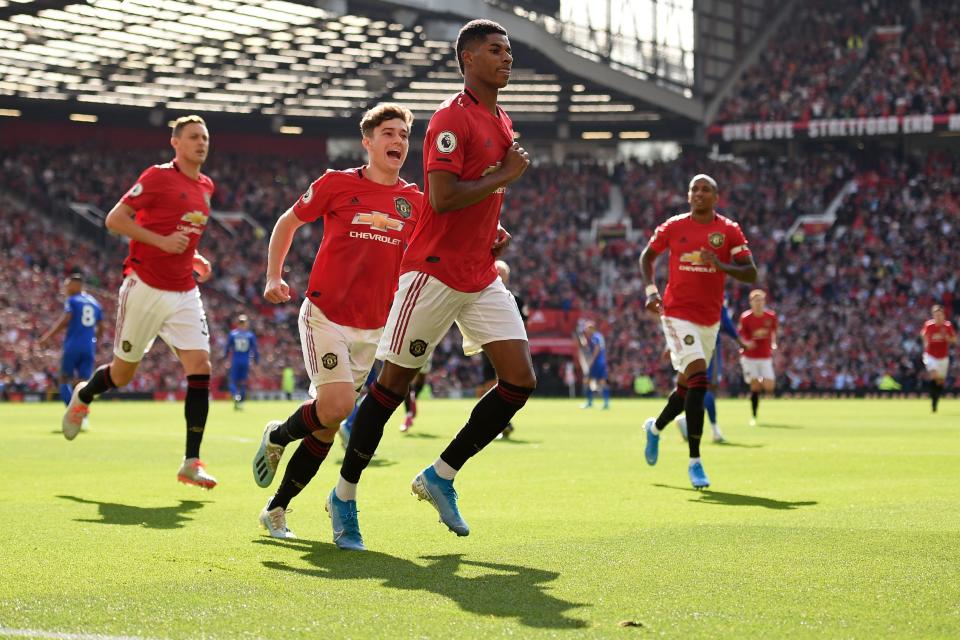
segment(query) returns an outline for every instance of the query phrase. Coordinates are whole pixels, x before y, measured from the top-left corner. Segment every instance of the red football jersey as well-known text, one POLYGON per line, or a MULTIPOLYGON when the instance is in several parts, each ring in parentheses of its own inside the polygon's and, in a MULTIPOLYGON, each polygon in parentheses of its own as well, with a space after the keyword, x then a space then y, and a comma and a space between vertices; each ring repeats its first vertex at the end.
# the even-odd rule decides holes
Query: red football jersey
POLYGON ((922 334, 926 339, 925 353, 935 358, 941 359, 948 357, 949 344, 948 339, 956 335, 955 329, 950 321, 946 321, 941 325, 938 326, 932 319, 925 322, 922 330, 922 334))
POLYGON ((776 314, 766 308, 760 316, 755 315, 751 309, 742 313, 739 319, 738 332, 743 340, 747 340, 753 342, 753 347, 748 349, 741 349, 741 355, 748 358, 761 359, 772 358, 773 337, 778 327, 778 320, 776 314))
POLYGON ((400 180, 394 185, 386 186, 365 178, 365 167, 340 171, 329 171, 313 182, 293 207, 294 214, 301 220, 308 222, 324 217, 323 237, 312 268, 306 295, 330 320, 340 325, 362 329, 376 329, 384 326, 398 281, 401 257, 421 210, 422 194, 416 185, 400 180))
POLYGON ((401 272, 418 271, 430 274, 454 289, 464 292, 481 291, 498 277, 491 248, 496 239, 504 189, 500 189, 473 205, 454 211, 436 213, 430 204, 430 188, 429 171, 445 171, 455 174, 463 181, 473 181, 496 170, 509 147, 514 143, 511 119, 497 106, 497 116, 492 115, 468 89, 464 91, 446 100, 432 117, 427 129, 424 142, 424 180, 423 217, 419 221, 402 262, 401 272))
POLYGON ((168 235, 178 230, 186 232, 190 238, 187 247, 181 254, 171 254, 151 245, 132 240, 129 244, 129 253, 124 263, 124 276, 133 271, 146 283, 154 288, 171 291, 188 291, 197 286, 193 276, 193 257, 210 215, 210 201, 215 186, 210 178, 202 174, 195 180, 183 174, 173 161, 147 168, 120 201, 136 210, 136 223, 143 227, 161 235, 168 235))
POLYGON ((672 217, 657 227, 650 241, 651 248, 659 254, 669 249, 669 278, 663 297, 663 304, 665 315, 706 326, 719 322, 724 292, 725 274, 703 260, 700 255, 700 248, 711 248, 722 262, 728 263, 751 254, 745 237, 738 224, 720 214, 715 214, 713 221, 705 224, 694 221, 690 212, 672 217))

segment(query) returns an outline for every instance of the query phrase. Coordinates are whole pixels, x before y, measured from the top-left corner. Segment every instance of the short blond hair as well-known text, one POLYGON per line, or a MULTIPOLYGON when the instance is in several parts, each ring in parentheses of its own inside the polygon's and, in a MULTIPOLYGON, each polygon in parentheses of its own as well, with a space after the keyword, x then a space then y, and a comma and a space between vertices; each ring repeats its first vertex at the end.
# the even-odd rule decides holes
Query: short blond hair
POLYGON ((749 299, 752 300, 755 298, 766 298, 766 293, 761 289, 753 289, 749 294, 749 299))
POLYGON ((385 121, 393 119, 402 119, 410 130, 414 119, 412 111, 406 107, 396 103, 380 103, 368 110, 361 119, 360 124, 360 129, 363 137, 370 138, 376 128, 385 121))
POLYGON ((179 137, 182 131, 187 125, 197 123, 195 124, 200 124, 206 127, 206 124, 202 117, 194 114, 194 115, 181 116, 172 122, 172 137, 179 137))

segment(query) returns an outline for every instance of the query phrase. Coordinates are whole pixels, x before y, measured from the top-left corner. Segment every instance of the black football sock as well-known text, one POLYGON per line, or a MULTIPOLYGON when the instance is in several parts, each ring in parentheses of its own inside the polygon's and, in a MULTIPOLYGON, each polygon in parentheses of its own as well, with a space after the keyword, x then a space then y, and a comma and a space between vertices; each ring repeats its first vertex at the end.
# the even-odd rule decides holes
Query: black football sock
POLYGON ((413 391, 412 386, 403 399, 403 403, 406 413, 410 413, 412 406, 412 402, 416 397, 413 391))
POLYGON ((757 417, 757 414, 759 402, 759 392, 751 392, 751 403, 752 415, 754 419, 757 417))
POLYGON ((187 375, 187 389, 185 401, 186 441, 185 458, 199 458, 199 451, 204 433, 209 407, 209 397, 210 375, 203 374, 187 375))
POLYGON ((303 439, 288 463, 281 483, 276 493, 267 507, 269 511, 278 507, 286 509, 293 498, 297 496, 316 474, 322 463, 329 453, 332 443, 322 442, 311 436, 303 439))
POLYGON ((90 404, 95 397, 115 386, 110 375, 110 365, 103 365, 97 369, 85 385, 78 393, 78 398, 86 404, 90 404))
POLYGON ((348 482, 355 484, 359 482, 360 476, 374 454, 383 434, 384 426, 397 407, 402 403, 403 397, 382 386, 379 382, 374 382, 369 389, 369 393, 359 406, 354 422, 347 448, 341 468, 340 475, 348 482))
POLYGON ((414 399, 417 399, 424 385, 415 383, 411 387, 411 391, 413 395, 414 399))
POLYGON ((689 454, 691 458, 700 458, 700 445, 704 423, 704 400, 708 387, 708 378, 705 372, 700 372, 687 377, 688 390, 686 395, 685 410, 687 425, 689 454))
POLYGON ((930 392, 932 411, 936 412, 938 408, 938 405, 942 390, 942 385, 935 381, 931 381, 930 386, 930 392))
POLYGON ((688 387, 687 386, 678 384, 674 391, 669 396, 666 405, 657 419, 655 423, 657 430, 662 430, 684 410, 686 396, 688 387))
POLYGON ((317 417, 315 408, 316 400, 312 400, 304 403, 287 418, 286 422, 269 434, 269 441, 273 444, 285 446, 296 440, 304 438, 312 432, 323 428, 317 417))
POLYGON ((514 416, 524 405, 534 389, 517 386, 500 380, 496 385, 487 392, 478 402, 473 409, 467 423, 458 433, 441 455, 442 460, 458 471, 467 460, 485 447, 501 433, 514 416))

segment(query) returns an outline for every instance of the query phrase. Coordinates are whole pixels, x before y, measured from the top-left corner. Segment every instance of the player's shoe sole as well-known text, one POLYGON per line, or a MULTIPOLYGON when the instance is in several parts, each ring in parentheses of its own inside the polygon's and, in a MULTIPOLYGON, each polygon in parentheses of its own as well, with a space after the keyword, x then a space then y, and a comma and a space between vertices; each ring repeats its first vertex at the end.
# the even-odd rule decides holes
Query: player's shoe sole
POLYGON ((279 421, 271 421, 265 426, 259 447, 252 461, 252 470, 255 483, 262 488, 269 487, 275 476, 285 447, 271 443, 269 439, 270 434, 283 424, 279 421))
POLYGON ((415 477, 412 483, 412 492, 420 500, 426 501, 436 509, 440 517, 440 521, 458 536, 468 536, 470 532, 469 526, 462 517, 459 512, 457 504, 457 494, 453 487, 453 482, 439 477, 432 465, 425 469, 415 477))
POLYGON ((78 396, 80 390, 86 386, 86 382, 79 382, 74 388, 71 399, 62 419, 61 428, 64 437, 68 440, 72 440, 76 438, 82 427, 89 413, 89 406, 81 401, 78 396))

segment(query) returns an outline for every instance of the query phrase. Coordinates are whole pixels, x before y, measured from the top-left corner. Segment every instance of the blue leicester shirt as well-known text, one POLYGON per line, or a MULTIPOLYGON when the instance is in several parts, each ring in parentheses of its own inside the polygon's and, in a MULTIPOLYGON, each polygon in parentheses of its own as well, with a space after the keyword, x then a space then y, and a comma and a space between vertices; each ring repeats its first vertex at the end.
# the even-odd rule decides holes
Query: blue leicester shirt
POLYGON ((594 361, 594 366, 605 366, 605 340, 599 332, 595 332, 590 338, 591 350, 597 352, 597 356, 594 361))
POLYGON ((230 332, 227 343, 224 355, 225 357, 233 353, 233 364, 249 364, 249 360, 251 355, 256 363, 258 360, 258 354, 255 334, 249 330, 235 329, 230 332))
POLYGON ((85 292, 81 292, 68 298, 65 304, 64 312, 70 314, 70 320, 67 328, 64 349, 68 351, 90 349, 94 348, 96 341, 96 332, 97 324, 102 320, 102 309, 97 300, 85 292))

